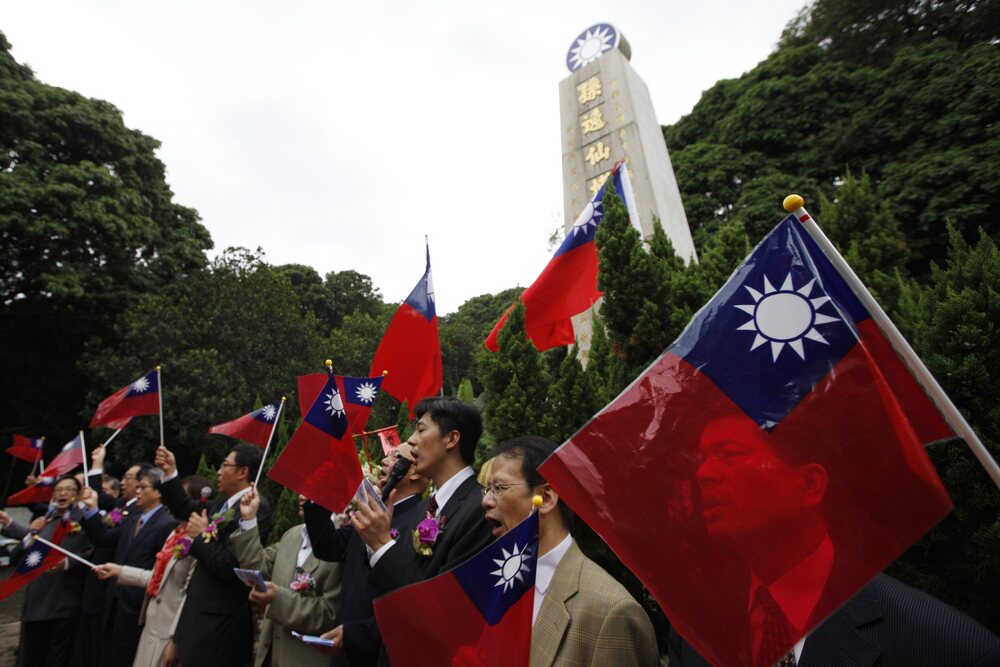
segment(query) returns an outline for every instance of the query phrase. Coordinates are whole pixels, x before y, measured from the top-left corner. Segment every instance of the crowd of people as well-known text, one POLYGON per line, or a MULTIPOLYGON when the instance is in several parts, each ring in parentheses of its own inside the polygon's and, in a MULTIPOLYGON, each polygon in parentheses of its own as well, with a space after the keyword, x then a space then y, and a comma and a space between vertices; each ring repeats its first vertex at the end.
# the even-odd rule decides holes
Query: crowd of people
MULTIPOLYGON (((574 515, 538 471, 557 444, 529 434, 500 443, 478 476, 472 466, 483 425, 476 407, 450 397, 434 397, 418 403, 414 435, 383 458, 379 483, 384 485, 401 457, 413 464, 396 478, 384 508, 373 496, 343 515, 299 497, 300 522, 271 544, 272 506, 252 485, 262 461, 262 449, 241 443, 232 448, 219 468, 214 486, 202 476, 180 477, 172 451, 158 447, 153 462, 131 465, 119 483, 104 474, 104 447, 94 450, 89 476, 63 476, 55 485, 52 502, 26 527, 0 512, 4 535, 21 539, 33 531, 46 538, 63 531, 61 546, 97 565, 92 569, 68 558, 26 586, 17 663, 23 667, 73 665, 224 667, 322 665, 341 667, 390 664, 372 605, 378 597, 448 571, 515 527, 537 506, 539 533, 530 654, 531 667, 601 665, 650 667, 663 663, 654 628, 642 607, 618 581, 585 556, 572 536, 574 515), (410 538, 418 523, 430 520, 443 527, 428 544, 410 538), (251 588, 236 574, 235 568, 260 571, 264 585, 251 588), (317 635, 333 643, 325 648, 305 643, 299 635, 317 635)), ((835 615, 815 628, 781 664, 841 664, 847 645, 857 649, 855 664, 1000 664, 1000 638, 949 608, 882 575, 844 605, 845 618, 835 615), (904 637, 917 633, 955 658, 952 662, 899 662, 904 637), (863 623, 848 627, 864 611, 863 623)), ((672 665, 707 664, 678 634, 660 638, 672 665)), ((426 623, 448 623, 447 619, 427 618, 426 623)))

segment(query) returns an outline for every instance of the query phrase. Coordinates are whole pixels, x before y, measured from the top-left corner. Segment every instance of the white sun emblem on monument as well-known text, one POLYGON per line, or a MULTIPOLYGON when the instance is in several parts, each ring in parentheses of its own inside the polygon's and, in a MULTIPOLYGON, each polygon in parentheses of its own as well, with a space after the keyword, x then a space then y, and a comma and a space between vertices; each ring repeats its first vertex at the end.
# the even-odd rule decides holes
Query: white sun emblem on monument
POLYGON ((597 26, 592 30, 587 30, 583 36, 577 39, 575 44, 570 50, 569 59, 572 70, 576 70, 592 62, 613 47, 614 34, 611 28, 607 26, 597 26))
POLYGON ((344 416, 344 406, 342 398, 340 394, 337 390, 333 390, 325 396, 325 410, 329 412, 332 417, 338 418, 344 416))
POLYGON ((527 545, 519 551, 516 542, 509 554, 505 548, 502 548, 502 559, 492 559, 499 569, 490 573, 499 577, 493 587, 503 586, 503 592, 513 588, 516 582, 523 582, 523 573, 531 571, 526 562, 532 557, 527 551, 527 545))
POLYGON ((776 290, 765 275, 763 283, 763 293, 744 285, 754 300, 754 304, 738 305, 734 306, 752 316, 751 320, 738 327, 738 330, 754 331, 756 335, 750 349, 753 350, 769 342, 773 363, 787 344, 801 359, 805 360, 804 338, 828 345, 828 341, 816 330, 815 326, 842 321, 816 311, 831 298, 825 295, 809 298, 816 281, 813 279, 799 289, 795 290, 790 272, 780 288, 776 290))
POLYGON ((144 376, 133 382, 131 386, 132 390, 140 393, 144 392, 150 387, 150 383, 148 379, 144 376))
POLYGON ((358 386, 356 390, 356 398, 360 401, 367 404, 372 402, 375 398, 377 394, 377 389, 372 382, 365 382, 358 386))
POLYGON ((26 562, 27 566, 31 568, 35 568, 39 565, 43 557, 40 551, 32 550, 26 557, 26 562))
POLYGON ((262 416, 265 421, 272 421, 275 417, 276 413, 276 409, 273 405, 269 405, 262 408, 262 416))

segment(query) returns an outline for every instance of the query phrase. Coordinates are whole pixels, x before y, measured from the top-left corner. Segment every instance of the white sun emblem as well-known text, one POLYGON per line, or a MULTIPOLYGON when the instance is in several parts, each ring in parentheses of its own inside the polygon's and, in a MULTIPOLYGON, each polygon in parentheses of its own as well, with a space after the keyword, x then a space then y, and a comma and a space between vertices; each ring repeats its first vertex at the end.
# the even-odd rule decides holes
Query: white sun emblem
POLYGON ((751 315, 752 319, 737 329, 755 331, 756 335, 750 349, 753 350, 769 342, 773 361, 777 361, 779 355, 786 345, 795 351, 802 360, 806 357, 802 339, 806 338, 824 344, 830 344, 814 327, 842 320, 820 313, 816 310, 831 299, 825 295, 809 298, 816 280, 812 279, 798 290, 794 289, 790 272, 779 290, 775 289, 765 275, 762 293, 744 284, 755 304, 739 305, 734 306, 751 315))
POLYGON ((574 224, 571 231, 574 235, 581 234, 587 235, 590 227, 596 227, 602 214, 602 203, 598 202, 596 206, 592 200, 587 205, 574 224))
POLYGON ((272 421, 275 417, 276 413, 276 409, 273 405, 269 405, 262 408, 261 413, 262 418, 266 421, 272 421))
POLYGON ((516 542, 510 554, 506 549, 502 548, 503 559, 493 559, 494 564, 499 565, 499 569, 490 573, 498 576, 498 580, 493 587, 503 586, 503 593, 514 587, 515 581, 523 583, 523 573, 531 571, 526 562, 533 556, 527 550, 527 545, 519 551, 516 542))
POLYGON ((377 389, 373 383, 369 382, 365 382, 356 388, 356 398, 363 403, 370 404, 375 398, 377 394, 377 389))
POLYGON ((42 561, 43 557, 40 551, 36 550, 31 550, 26 557, 26 563, 29 568, 36 568, 42 561))
POLYGON ((613 48, 614 33, 609 26, 595 26, 594 29, 588 29, 583 36, 577 39, 575 45, 571 47, 569 57, 571 69, 576 70, 594 61, 605 52, 613 48))
POLYGON ((131 390, 141 393, 146 391, 150 386, 150 382, 146 377, 142 377, 135 381, 131 385, 131 390))
POLYGON ((344 414, 344 405, 340 393, 334 388, 330 393, 325 396, 325 409, 329 412, 332 417, 342 417, 344 414))

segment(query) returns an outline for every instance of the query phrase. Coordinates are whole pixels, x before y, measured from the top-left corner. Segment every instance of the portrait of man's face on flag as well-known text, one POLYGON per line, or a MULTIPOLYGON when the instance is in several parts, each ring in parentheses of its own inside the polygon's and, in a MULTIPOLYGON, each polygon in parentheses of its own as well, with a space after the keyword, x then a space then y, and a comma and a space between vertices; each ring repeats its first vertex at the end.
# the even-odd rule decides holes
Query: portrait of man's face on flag
POLYGON ((863 308, 791 218, 775 228, 662 356, 542 465, 541 471, 574 511, 593 526, 655 596, 676 630, 715 665, 769 665, 887 566, 949 511, 951 504, 924 450, 924 444, 948 437, 952 433, 863 308))

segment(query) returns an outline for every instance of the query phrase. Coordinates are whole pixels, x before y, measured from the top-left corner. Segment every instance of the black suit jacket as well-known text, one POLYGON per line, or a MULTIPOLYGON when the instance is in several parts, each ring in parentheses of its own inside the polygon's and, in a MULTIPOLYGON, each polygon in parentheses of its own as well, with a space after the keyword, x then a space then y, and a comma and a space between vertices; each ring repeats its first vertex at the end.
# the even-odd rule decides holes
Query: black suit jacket
POLYGON ((492 541, 492 532, 483 512, 481 488, 474 475, 462 482, 445 504, 439 516, 444 518, 444 527, 439 534, 430 556, 423 556, 414 549, 410 535, 417 525, 426 515, 427 500, 423 501, 411 515, 405 530, 400 529, 400 534, 394 545, 382 555, 371 571, 369 579, 381 595, 407 585, 428 579, 451 569, 479 551, 492 541))
MULTIPOLYGON (((229 536, 238 529, 239 509, 235 507, 232 519, 220 525, 219 539, 206 542, 200 537, 192 542, 190 554, 198 561, 191 578, 175 636, 180 660, 185 667, 243 667, 251 662, 253 643, 253 627, 247 587, 234 574, 233 569, 240 566, 229 536)), ((208 504, 193 500, 184 490, 177 477, 161 484, 162 501, 176 518, 185 520, 193 513, 207 509, 210 518, 225 506, 226 498, 219 498, 208 504)), ((261 495, 261 505, 257 515, 258 528, 262 545, 266 544, 272 523, 271 504, 261 495)))
MULTIPOLYGON (((859 591, 812 631, 804 644, 799 667, 830 667, 848 665, 863 667, 934 667, 951 665, 984 667, 1000 664, 1000 637, 949 606, 886 575, 878 575, 873 581, 859 591)), ((702 667, 710 664, 671 629, 668 646, 671 667, 702 667)))
MULTIPOLYGON (((372 603, 378 592, 367 579, 370 571, 366 546, 350 525, 336 529, 330 520, 330 511, 311 502, 305 506, 305 520, 314 555, 321 560, 342 563, 342 586, 338 616, 343 626, 343 653, 332 658, 330 667, 368 667, 376 664, 381 642, 373 610, 372 603)), ((401 532, 410 524, 412 514, 422 502, 418 496, 412 496, 395 505, 391 526, 401 532)))

